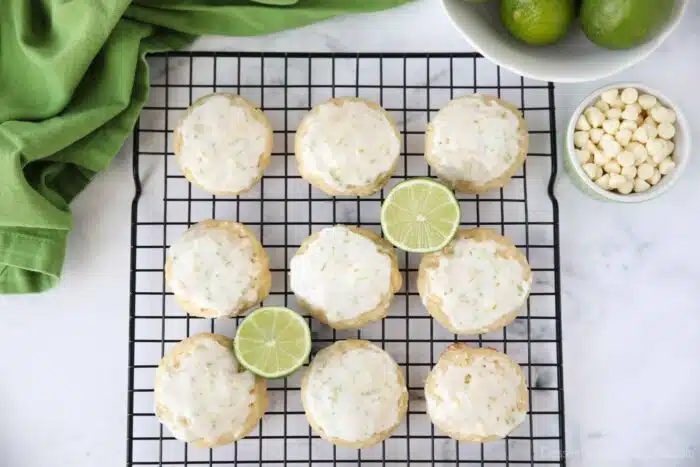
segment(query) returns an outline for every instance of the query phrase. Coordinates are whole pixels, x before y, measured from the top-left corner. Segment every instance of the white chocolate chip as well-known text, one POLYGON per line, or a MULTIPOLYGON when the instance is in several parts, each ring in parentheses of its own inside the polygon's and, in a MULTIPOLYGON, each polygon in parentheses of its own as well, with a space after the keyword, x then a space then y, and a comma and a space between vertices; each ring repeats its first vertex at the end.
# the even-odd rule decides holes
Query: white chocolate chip
POLYGON ((609 89, 605 91, 601 94, 601 100, 605 102, 610 105, 611 105, 618 99, 619 93, 618 89, 612 88, 614 89, 609 89))
POLYGON ((626 179, 633 180, 637 174, 637 170, 635 166, 629 166, 622 168, 621 173, 626 179))
POLYGON ((584 131, 588 131, 592 128, 591 127, 588 121, 584 115, 580 115, 578 119, 577 120, 575 128, 577 130, 584 131))
POLYGON ((644 148, 644 145, 636 141, 632 141, 627 145, 626 149, 632 152, 635 152, 635 148, 636 149, 641 147, 644 148))
POLYGON ((632 133, 630 130, 626 129, 621 129, 616 133, 615 138, 623 147, 628 145, 630 142, 632 137, 632 133))
POLYGON ((632 153, 635 155, 635 166, 639 166, 644 163, 649 159, 648 154, 648 153, 645 147, 641 147, 643 148, 632 153))
POLYGON ((574 145, 578 148, 585 148, 586 144, 589 140, 589 133, 585 131, 578 131, 574 133, 574 145))
POLYGON ((622 119, 632 120, 636 120, 639 116, 639 112, 637 108, 637 106, 631 105, 627 105, 621 114, 622 119))
POLYGON ((595 128, 591 130, 590 130, 589 134, 590 138, 591 141, 596 144, 600 143, 601 139, 604 134, 603 130, 599 128, 595 128))
POLYGON ((578 160, 581 165, 582 165, 588 162, 591 158, 591 152, 587 150, 576 149, 575 152, 578 160))
POLYGON ((674 143, 669 141, 658 138, 649 141, 646 146, 650 157, 651 157, 656 164, 660 163, 663 159, 672 154, 675 147, 674 143))
POLYGON ((633 181, 629 180, 627 182, 617 187, 617 191, 622 194, 628 194, 632 192, 634 186, 633 181))
POLYGON ((657 103, 657 99, 655 96, 647 94, 642 94, 638 99, 638 101, 643 110, 648 110, 654 107, 657 103))
POLYGON ((654 167, 647 163, 643 163, 645 164, 640 165, 637 170, 637 177, 643 180, 647 180, 651 178, 654 172, 654 167))
POLYGON ((663 159, 666 155, 666 148, 664 142, 665 141, 661 139, 655 138, 649 140, 646 144, 646 148, 650 156, 655 160, 660 157, 659 161, 663 159))
POLYGON ((634 120, 623 120, 620 125, 620 130, 625 129, 629 130, 633 133, 638 127, 637 122, 634 120))
POLYGON ((609 175, 609 185, 610 189, 614 189, 622 185, 627 182, 627 179, 623 176, 619 174, 615 173, 613 173, 609 175))
POLYGON ((616 108, 610 108, 606 113, 606 118, 609 120, 620 120, 621 118, 621 110, 616 108))
POLYGON ((657 128, 658 132, 658 136, 662 138, 667 140, 671 140, 675 135, 675 128, 673 124, 666 122, 664 122, 659 124, 657 128))
POLYGON ((626 105, 625 110, 630 109, 630 111, 636 112, 639 116, 640 114, 641 116, 642 110, 641 106, 637 103, 631 103, 633 104, 626 105))
POLYGON ((660 180, 662 175, 658 169, 654 169, 654 172, 652 176, 649 180, 649 183, 653 186, 657 184, 660 180))
POLYGON ((648 139, 652 139, 656 138, 658 134, 658 130, 656 124, 644 123, 643 126, 646 130, 648 139))
POLYGON ((610 177, 608 174, 604 174, 595 180, 595 183, 602 188, 606 190, 610 190, 609 180, 610 182, 610 177))
POLYGON ((586 150, 587 150, 592 154, 600 150, 599 149, 593 142, 589 140, 586 145, 585 151, 586 150))
POLYGON ((622 110, 625 106, 624 102, 618 97, 617 99, 610 104, 611 108, 616 108, 622 110))
POLYGON ((594 107, 589 107, 584 111, 584 115, 585 115, 588 121, 593 128, 597 128, 601 127, 602 123, 605 119, 604 114, 598 108, 594 107))
POLYGON ((639 127, 633 134, 633 140, 637 141, 643 144, 647 143, 648 139, 647 133, 645 127, 639 127))
POLYGON ((620 121, 616 119, 614 120, 612 119, 608 119, 603 122, 602 126, 605 132, 606 132, 613 135, 618 131, 620 125, 620 121))
POLYGON ((634 88, 626 88, 621 92, 620 97, 622 101, 626 104, 632 104, 636 102, 639 96, 638 91, 634 88))
POLYGON ((650 187, 651 185, 646 181, 639 178, 636 178, 634 182, 634 191, 638 193, 641 193, 647 191, 650 187))
POLYGON ((665 159, 667 155, 665 149, 664 152, 660 154, 657 156, 652 156, 651 158, 653 162, 652 164, 655 166, 659 164, 665 159))
POLYGON ((596 151, 593 155, 593 162, 599 166, 603 166, 611 160, 613 156, 604 153, 600 151, 596 151))
POLYGON ((635 161, 636 165, 639 165, 646 161, 647 157, 648 157, 648 153, 645 146, 636 141, 632 141, 627 145, 626 150, 631 151, 635 156, 635 161))
POLYGON ((665 141, 665 143, 666 155, 669 156, 672 154, 675 149, 675 144, 671 141, 665 141))
POLYGON ((619 174, 621 171, 621 166, 615 161, 612 161, 612 160, 603 165, 604 170, 608 173, 613 174, 619 174))
POLYGON ((667 157, 659 163, 658 170, 662 175, 666 175, 670 173, 675 167, 676 165, 674 161, 669 157, 667 157))
POLYGON ((584 164, 582 168, 587 175, 588 175, 590 179, 595 180, 602 174, 602 169, 597 165, 593 163, 586 163, 588 164, 584 164))
POLYGON ((675 120, 675 112, 671 116, 672 111, 660 105, 657 105, 651 109, 650 113, 653 119, 658 123, 665 123, 663 122, 673 123, 675 120))
POLYGON ((622 148, 621 145, 613 139, 612 141, 606 140, 601 140, 601 145, 602 151, 606 156, 613 157, 617 156, 621 152, 622 148))
POLYGON ((651 109, 650 113, 652 117, 656 122, 661 123, 674 123, 676 120, 676 115, 674 111, 665 107, 661 105, 657 105, 651 109))
POLYGON ((610 106, 608 104, 601 100, 600 100, 596 102, 595 107, 599 109, 603 114, 605 114, 610 110, 610 106))
POLYGON ((602 148, 603 143, 604 144, 610 143, 614 141, 616 141, 615 140, 614 136, 607 133, 604 133, 602 136, 599 144, 600 144, 602 148))
POLYGON ((675 122, 677 118, 675 111, 674 111, 671 109, 667 109, 666 116, 666 122, 669 123, 675 123, 675 122))
POLYGON ((625 151, 620 152, 617 156, 617 161, 622 167, 633 166, 634 166, 635 161, 635 157, 633 153, 625 150, 625 151))

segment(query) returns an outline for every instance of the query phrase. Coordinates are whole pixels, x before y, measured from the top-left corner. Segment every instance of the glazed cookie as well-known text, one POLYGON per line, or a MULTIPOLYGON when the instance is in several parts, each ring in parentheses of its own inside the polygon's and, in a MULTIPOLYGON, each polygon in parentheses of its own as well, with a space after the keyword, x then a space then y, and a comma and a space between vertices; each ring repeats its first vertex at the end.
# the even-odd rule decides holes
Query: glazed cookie
POLYGON ((454 186, 456 190, 469 193, 479 193, 504 186, 513 175, 524 163, 528 149, 528 132, 525 121, 517 108, 502 100, 493 97, 474 94, 454 99, 441 109, 427 126, 425 142, 425 158, 429 165, 440 178, 454 186))
POLYGON ((306 239, 290 262, 290 285, 300 304, 318 320, 336 329, 357 328, 385 317, 394 294, 401 288, 402 280, 393 246, 374 232, 356 227, 338 225, 321 230, 306 239))
POLYGON ((243 369, 234 357, 232 340, 220 335, 201 332, 176 344, 162 359, 156 372, 154 388, 155 414, 177 439, 190 443, 196 447, 211 448, 231 443, 247 435, 261 419, 268 405, 264 380, 243 369))
POLYGON ((241 96, 224 93, 214 93, 202 97, 192 104, 174 132, 174 149, 177 161, 186 178, 193 184, 208 192, 218 195, 229 196, 237 195, 250 189, 259 181, 270 161, 273 138, 273 132, 269 122, 263 113, 253 104, 241 96))
POLYGON ((419 266, 418 289, 422 301, 432 316, 445 327, 455 333, 465 335, 481 334, 502 328, 514 320, 529 296, 532 280, 531 271, 526 258, 508 239, 489 229, 461 229, 449 244, 441 250, 423 257, 419 266))
POLYGON ((319 352, 303 377, 301 391, 302 403, 309 423, 320 436, 333 444, 354 448, 368 447, 387 439, 404 419, 407 411, 408 393, 402 372, 392 357, 378 346, 363 340, 337 341, 319 352))
POLYGON ((268 264, 268 257, 254 234, 242 224, 230 221, 214 220, 206 220, 191 227, 171 246, 167 257, 165 269, 166 279, 178 302, 188 313, 197 316, 212 318, 238 315, 265 299, 269 293, 271 284, 271 276, 268 264))
POLYGON ((343 97, 333 99, 317 106, 303 119, 296 133, 295 150, 299 173, 313 185, 328 194, 338 196, 345 195, 368 196, 378 191, 386 182, 394 171, 399 157, 401 148, 399 132, 387 112, 377 104, 363 99, 351 97, 343 97))
POLYGON ((506 355, 498 351, 486 348, 472 348, 462 343, 449 345, 426 378, 425 389, 427 413, 436 427, 449 436, 460 441, 485 442, 502 438, 506 436, 525 420, 528 409, 528 393, 523 373, 519 365, 506 355))

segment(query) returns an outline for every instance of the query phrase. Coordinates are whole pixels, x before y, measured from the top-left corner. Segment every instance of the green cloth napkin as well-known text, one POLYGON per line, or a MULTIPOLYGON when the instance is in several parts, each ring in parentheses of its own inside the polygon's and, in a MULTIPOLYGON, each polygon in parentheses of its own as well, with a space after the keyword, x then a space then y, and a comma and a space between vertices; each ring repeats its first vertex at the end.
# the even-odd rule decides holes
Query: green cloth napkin
MULTIPOLYGON (((139 113, 148 96, 149 74, 145 54, 184 47, 198 35, 215 34, 246 36, 271 33, 308 24, 341 14, 375 11, 397 6, 409 0, 141 0, 0 0, 0 293, 26 293, 43 291, 58 284, 64 258, 68 233, 71 228, 70 201, 89 183, 93 176, 108 165, 132 130, 139 113)), ((105 193, 105 199, 116 194, 105 193)))

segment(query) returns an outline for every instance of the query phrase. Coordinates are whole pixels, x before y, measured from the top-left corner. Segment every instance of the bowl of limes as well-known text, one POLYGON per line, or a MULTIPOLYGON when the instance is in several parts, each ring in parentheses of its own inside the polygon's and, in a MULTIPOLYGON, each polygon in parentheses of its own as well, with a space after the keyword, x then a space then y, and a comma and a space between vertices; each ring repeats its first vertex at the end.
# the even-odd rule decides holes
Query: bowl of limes
POLYGON ((617 73, 645 59, 668 37, 679 23, 690 0, 441 0, 445 10, 455 26, 475 49, 497 64, 516 73, 535 79, 559 82, 579 82, 600 79, 617 73))

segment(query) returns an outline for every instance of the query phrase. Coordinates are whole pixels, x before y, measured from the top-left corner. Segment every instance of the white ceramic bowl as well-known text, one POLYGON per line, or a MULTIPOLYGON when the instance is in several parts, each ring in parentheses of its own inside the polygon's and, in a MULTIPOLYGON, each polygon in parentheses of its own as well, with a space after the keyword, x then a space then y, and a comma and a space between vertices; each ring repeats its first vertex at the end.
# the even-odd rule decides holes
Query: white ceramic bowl
MULTIPOLYGON (((469 3, 464 0, 441 0, 445 11, 455 26, 471 44, 474 49, 497 64, 516 73, 538 80, 561 82, 580 82, 600 79, 617 73, 645 59, 668 37, 678 24, 690 0, 676 0, 675 7, 671 18, 663 29, 650 41, 630 49, 622 50, 609 50, 595 45, 587 39, 577 23, 572 26, 570 32, 563 40, 550 46, 540 47, 527 45, 512 37, 502 25, 499 12, 498 1, 490 1, 486 3, 469 3)), ((657 0, 663 2, 669 0, 657 0)))
POLYGON ((655 198, 667 191, 681 176, 688 164, 691 144, 690 130, 687 121, 679 108, 660 92, 641 83, 615 83, 601 88, 588 95, 575 110, 569 122, 566 134, 566 140, 563 146, 566 170, 571 176, 575 184, 583 191, 593 197, 598 199, 626 203, 633 203, 645 201, 655 198), (576 122, 585 109, 595 103, 603 92, 612 88, 622 89, 631 87, 638 89, 640 94, 645 93, 655 96, 662 105, 673 110, 676 114, 676 134, 673 139, 675 146, 673 157, 676 167, 668 174, 662 177, 658 184, 641 193, 631 193, 626 195, 606 190, 594 183, 583 170, 575 154, 573 138, 576 122))

